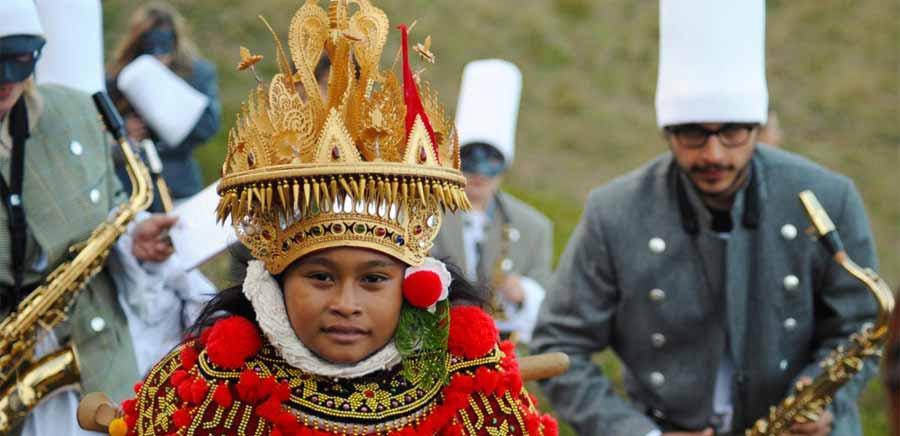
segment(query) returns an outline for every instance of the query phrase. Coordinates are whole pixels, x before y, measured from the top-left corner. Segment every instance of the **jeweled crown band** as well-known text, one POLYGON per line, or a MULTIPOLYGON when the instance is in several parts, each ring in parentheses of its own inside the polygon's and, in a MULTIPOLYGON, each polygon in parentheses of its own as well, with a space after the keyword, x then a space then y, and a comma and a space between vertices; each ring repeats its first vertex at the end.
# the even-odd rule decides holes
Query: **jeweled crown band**
MULTIPOLYGON (((221 222, 230 218, 240 239, 271 273, 279 273, 294 260, 310 252, 337 246, 355 246, 381 251, 416 266, 427 256, 445 211, 468 210, 470 206, 463 189, 466 181, 459 170, 458 137, 432 89, 410 68, 407 27, 400 25, 403 64, 401 74, 379 70, 379 62, 390 28, 386 14, 366 0, 330 1, 327 11, 314 0, 307 0, 291 20, 288 45, 290 58, 275 35, 277 61, 280 71, 266 87, 259 78, 231 131, 218 192, 221 198, 216 215, 221 222), (323 53, 332 61, 326 96, 321 95, 313 71, 323 53)), ((242 48, 239 69, 250 69, 263 58, 242 48)), ((422 57, 433 63, 433 53, 422 57)))

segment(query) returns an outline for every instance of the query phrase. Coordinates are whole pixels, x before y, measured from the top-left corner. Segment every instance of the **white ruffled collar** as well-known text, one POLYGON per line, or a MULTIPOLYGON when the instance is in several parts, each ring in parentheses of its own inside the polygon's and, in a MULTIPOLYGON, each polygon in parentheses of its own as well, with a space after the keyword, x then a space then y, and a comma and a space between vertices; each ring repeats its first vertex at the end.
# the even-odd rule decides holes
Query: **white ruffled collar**
POLYGON ((309 373, 327 377, 348 378, 357 378, 381 370, 390 368, 400 363, 401 357, 393 341, 371 356, 356 364, 336 364, 325 361, 314 354, 299 340, 290 324, 284 302, 283 293, 278 284, 265 268, 264 263, 258 260, 250 260, 243 286, 243 292, 250 301, 256 313, 257 322, 268 339, 288 364, 309 373))

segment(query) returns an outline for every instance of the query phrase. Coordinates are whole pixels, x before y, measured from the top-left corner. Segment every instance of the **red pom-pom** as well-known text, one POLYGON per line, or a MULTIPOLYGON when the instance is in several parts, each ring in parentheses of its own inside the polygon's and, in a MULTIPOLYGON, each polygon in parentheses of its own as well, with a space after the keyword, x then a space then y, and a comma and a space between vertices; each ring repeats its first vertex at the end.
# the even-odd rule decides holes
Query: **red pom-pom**
POLYGON ((198 355, 195 349, 191 346, 185 346, 181 351, 180 355, 181 359, 182 367, 185 370, 189 370, 194 367, 197 361, 198 355))
POLYGON ((193 382, 191 386, 191 400, 196 404, 201 403, 204 399, 208 391, 209 387, 206 381, 201 378, 196 378, 193 382))
POLYGON ((270 436, 282 436, 282 433, 277 429, 279 428, 273 428, 270 433, 270 436))
POLYGON ((242 400, 253 404, 259 397, 258 391, 260 380, 258 376, 254 371, 247 369, 240 374, 239 381, 236 386, 238 395, 242 400))
POLYGON ((277 388, 278 384, 277 380, 271 376, 260 380, 258 390, 258 394, 260 398, 264 398, 269 396, 277 388))
POLYGON ((220 407, 227 408, 231 406, 233 402, 233 398, 229 388, 225 383, 218 384, 213 393, 213 399, 220 407))
POLYGON ((448 347, 449 351, 454 355, 470 359, 482 358, 491 351, 499 339, 499 334, 492 318, 481 309, 473 306, 458 306, 451 308, 448 347))
POLYGON ((245 318, 237 316, 233 316, 216 322, 206 340, 207 352, 211 361, 217 365, 229 369, 236 369, 243 365, 245 360, 258 352, 262 344, 257 328, 254 324, 245 318))
POLYGON ((288 412, 281 412, 271 420, 279 427, 283 428, 291 427, 297 424, 297 419, 292 413, 288 412))
POLYGON ((257 415, 269 421, 274 421, 281 411, 282 411, 280 402, 273 398, 269 398, 260 405, 256 407, 255 411, 257 415))
POLYGON ((138 382, 133 385, 133 390, 135 394, 139 393, 143 385, 143 382, 138 382))
POLYGON ((127 427, 130 429, 134 429, 136 427, 137 419, 137 415, 135 414, 128 414, 130 415, 125 415, 124 419, 127 427))
POLYGON ((457 424, 452 424, 447 430, 447 432, 448 436, 463 436, 463 430, 461 425, 457 424))
POLYGON ((419 308, 426 308, 431 306, 437 302, 442 292, 442 286, 440 278, 437 273, 430 271, 419 271, 410 275, 404 280, 402 288, 403 294, 407 301, 412 305, 419 308))
POLYGON ((541 418, 541 423, 543 427, 543 434, 547 436, 557 436, 559 431, 557 421, 552 417, 548 415, 543 415, 541 418))
POLYGON ((185 371, 180 369, 173 372, 169 380, 171 385, 176 387, 180 385, 183 381, 189 378, 189 374, 185 371))
POLYGON ((182 381, 176 388, 177 396, 182 400, 189 403, 192 399, 191 390, 192 384, 192 380, 188 379, 189 380, 182 381))
POLYGON ((535 413, 529 413, 524 416, 525 425, 527 430, 529 434, 537 435, 541 435, 540 428, 540 417, 535 413))
POLYGON ((199 342, 205 346, 208 342, 209 336, 212 333, 213 329, 211 328, 206 328, 200 335, 199 342))
POLYGON ((182 428, 190 425, 191 421, 191 417, 188 409, 182 408, 175 411, 173 415, 173 422, 176 428, 182 428))
POLYGON ((125 414, 134 415, 136 410, 136 400, 134 399, 129 399, 122 402, 122 410, 123 410, 125 414))
POLYGON ((291 392, 290 384, 286 381, 279 383, 272 393, 272 397, 281 402, 287 401, 290 398, 291 392))

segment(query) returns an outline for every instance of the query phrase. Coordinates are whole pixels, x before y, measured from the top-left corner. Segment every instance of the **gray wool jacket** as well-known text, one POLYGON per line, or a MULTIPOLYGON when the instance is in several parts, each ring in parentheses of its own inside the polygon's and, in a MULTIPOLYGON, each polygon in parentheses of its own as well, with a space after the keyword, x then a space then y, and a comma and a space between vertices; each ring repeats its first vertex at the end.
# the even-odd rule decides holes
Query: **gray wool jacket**
MULTIPOLYGON (((701 430, 711 424, 716 373, 725 355, 732 361, 731 400, 735 410, 731 431, 738 435, 785 397, 798 377, 819 372, 817 363, 865 323, 875 319, 875 303, 864 286, 834 263, 823 248, 802 232, 810 224, 796 194, 811 188, 836 224, 851 258, 861 265, 876 268, 874 242, 860 196, 850 180, 797 155, 759 144, 752 159, 752 179, 737 197, 732 211, 733 231, 724 239, 710 229, 711 216, 670 154, 664 154, 643 167, 591 192, 583 216, 565 251, 542 308, 531 347, 537 353, 560 351, 571 355, 571 370, 541 384, 560 417, 574 426, 580 435, 643 436, 652 430, 701 430), (624 364, 628 400, 617 395, 609 379, 591 359, 592 354, 610 347, 624 364)), ((861 435, 856 399, 876 366, 870 361, 864 371, 839 391, 831 410, 835 415, 833 435, 861 435)))

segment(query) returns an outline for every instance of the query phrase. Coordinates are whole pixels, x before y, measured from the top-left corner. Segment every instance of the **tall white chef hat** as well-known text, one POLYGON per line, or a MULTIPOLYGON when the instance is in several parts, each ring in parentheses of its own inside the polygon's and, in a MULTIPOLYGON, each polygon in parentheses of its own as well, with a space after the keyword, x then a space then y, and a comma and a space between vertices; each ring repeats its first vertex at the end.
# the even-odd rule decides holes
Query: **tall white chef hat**
POLYGON ((696 122, 740 122, 765 123, 767 118, 768 94, 765 73, 765 0, 724 1, 720 0, 660 0, 660 49, 659 72, 656 97, 657 122, 659 127, 696 122))
POLYGON ((163 140, 166 144, 174 147, 180 144, 194 128, 209 103, 209 98, 195 89, 169 69, 152 55, 141 55, 122 69, 117 80, 118 87, 138 113, 163 140))
POLYGON ((517 66, 507 61, 498 59, 471 61, 464 69, 456 113, 456 125, 458 132, 460 147, 474 143, 484 143, 495 147, 503 156, 507 167, 512 163, 515 152, 515 136, 522 85, 522 74, 517 66))
POLYGON ((0 37, 19 35, 31 35, 40 36, 44 34, 34 1, 35 0, 1 0, 0 5, 0 37))
POLYGON ((37 64, 35 74, 37 82, 59 84, 80 90, 90 94, 105 89, 105 81, 103 47, 102 8, 99 0, 36 0, 40 20, 45 32, 47 43, 37 64))

